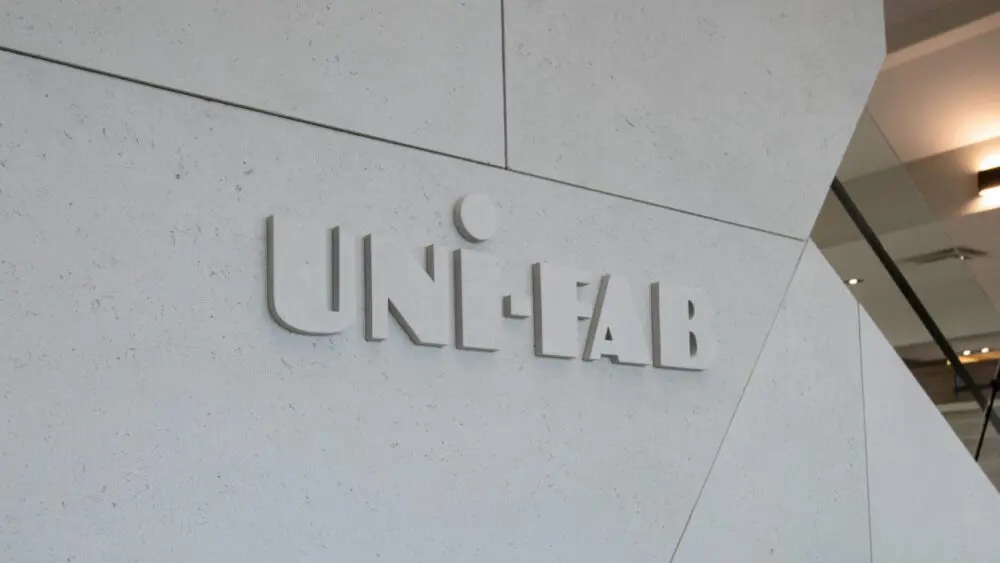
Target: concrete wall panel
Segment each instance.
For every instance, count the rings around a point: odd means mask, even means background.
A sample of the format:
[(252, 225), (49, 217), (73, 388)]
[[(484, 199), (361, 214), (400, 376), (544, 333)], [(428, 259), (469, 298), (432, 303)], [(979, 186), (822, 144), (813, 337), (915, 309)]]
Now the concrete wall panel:
[(810, 242), (800, 262), (713, 469), (680, 546), (675, 563), (690, 563), (707, 561), (860, 563), (870, 561), (867, 486), (858, 315), (855, 301), (818, 249)]
[(853, 131), (885, 53), (881, 0), (662, 1), (658, 0), (506, 0), (507, 91), (510, 167), (668, 206), (802, 238), (808, 234)]
[(987, 538), (1000, 520), (1000, 496), (930, 399), (867, 314), (862, 311), (861, 334), (869, 461), (873, 563), (892, 563), (904, 561), (997, 561), (996, 549)]
[(292, 2), (277, 0), (75, 0), (0, 0), (0, 45), (154, 83), (472, 159), (500, 164), (504, 161), (501, 13), (499, 0), (303, 0)]
[[(0, 552), (10, 561), (461, 561), (659, 561), (672, 552), (722, 438), (801, 250), (800, 242), (492, 168), (193, 99), (17, 56), (0, 55), (0, 259), (0, 398), (4, 446), (0, 455)], [(649, 280), (703, 289), (716, 300), (719, 361), (706, 372), (683, 372), (534, 357), (531, 320), (504, 320), (495, 354), (414, 346), (394, 324), (386, 342), (365, 342), (361, 327), (333, 337), (307, 337), (281, 329), (268, 315), (265, 291), (265, 218), (272, 213), (292, 213), (357, 232), (393, 236), (418, 255), (425, 244), (472, 248), (498, 257), (505, 288), (527, 292), (531, 262), (544, 260), (585, 269), (593, 280), (580, 296), (594, 300), (596, 278), (605, 271), (628, 275), (643, 319), (649, 310)], [(466, 193), (483, 193), (496, 201), (500, 228), (489, 243), (464, 243), (452, 224), (452, 205)]]

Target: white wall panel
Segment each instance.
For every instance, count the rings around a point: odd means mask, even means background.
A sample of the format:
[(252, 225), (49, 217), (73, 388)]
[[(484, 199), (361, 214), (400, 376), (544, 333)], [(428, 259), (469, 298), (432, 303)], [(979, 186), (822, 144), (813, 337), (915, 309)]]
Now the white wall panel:
[(969, 454), (959, 439), (867, 314), (862, 311), (861, 332), (869, 462), (873, 563), (891, 563), (915, 561), (953, 562), (982, 561), (1000, 561), (996, 547), (990, 539), (1000, 519), (1000, 496)]
[(748, 563), (777, 561), (847, 563), (870, 562), (867, 489), (858, 315), (854, 299), (814, 245), (809, 242), (763, 350), (674, 561), (678, 563), (738, 561)]
[(510, 167), (742, 224), (804, 238), (809, 231), (847, 145), (885, 53), (881, 0), (662, 1), (658, 0), (507, 0), (505, 6)]
[(275, 112), (482, 161), (504, 163), (503, 100), (500, 1), (420, 0), (169, 0), (0, 0), (0, 45)]
[[(796, 241), (452, 159), (231, 108), (5, 54), (0, 57), (0, 287), (0, 407), (4, 445), (0, 452), (0, 554), (12, 561), (476, 561), (662, 561), (675, 547), (802, 248)], [(503, 269), (503, 287), (527, 290), (531, 262), (546, 259), (598, 274), (617, 271), (630, 277), (640, 312), (648, 311), (649, 280), (701, 288), (716, 300), (719, 361), (705, 373), (670, 371), (533, 356), (531, 320), (504, 320), (495, 353), (416, 347), (393, 324), (386, 342), (364, 342), (361, 327), (331, 338), (292, 335), (268, 318), (265, 291), (265, 216), (286, 211), (362, 233), (391, 235), (418, 252), (425, 243), (470, 248), (451, 224), (452, 206), (462, 195), (483, 192), (497, 202), (499, 231), (476, 249), (496, 256)]]

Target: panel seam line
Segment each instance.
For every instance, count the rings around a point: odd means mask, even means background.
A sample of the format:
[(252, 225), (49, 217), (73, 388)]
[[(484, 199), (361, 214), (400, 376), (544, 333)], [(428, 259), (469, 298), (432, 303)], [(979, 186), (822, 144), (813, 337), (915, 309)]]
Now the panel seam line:
[(509, 159), (508, 111), (507, 103), (507, 75), (506, 52), (506, 37), (505, 14), (505, 0), (500, 0), (500, 19), (501, 41), (501, 56), (503, 116), (504, 154), (504, 168), (509, 170), (510, 166)]
[(683, 541), (684, 537), (696, 511), (728, 436), (756, 370), (761, 357), (775, 327), (782, 311), (790, 289), (795, 278), (809, 242), (805, 242), (796, 261), (773, 318), (751, 367), (750, 372), (733, 410), (732, 414), (720, 441), (719, 445), (706, 474), (684, 525), (682, 529), (668, 563), (673, 563)]
[(860, 302), (856, 302), (856, 308), (858, 323), (859, 363), (859, 367), (861, 390), (862, 419), (865, 456), (865, 477), (868, 520), (869, 544), (870, 562), (874, 562), (874, 553), (871, 510), (870, 464), (868, 442), (867, 415), (867, 408), (865, 392), (864, 347), (862, 332), (862, 308)]
[(89, 67), (79, 64), (0, 45), (0, 52), (24, 57), (72, 69), (204, 101), (296, 123), (319, 128), (339, 133), (473, 164), (526, 177), (538, 179), (619, 199), (704, 219), (715, 222), (800, 242), (806, 239), (691, 211), (607, 191), (533, 173), (509, 168), (493, 163), (365, 133), (271, 110), (256, 107), (145, 80)]

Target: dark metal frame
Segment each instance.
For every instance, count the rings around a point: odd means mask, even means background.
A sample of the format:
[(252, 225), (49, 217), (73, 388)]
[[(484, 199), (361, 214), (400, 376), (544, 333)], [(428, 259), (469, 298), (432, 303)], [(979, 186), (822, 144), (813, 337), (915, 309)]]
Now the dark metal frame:
[(1000, 167), (999, 167), (979, 172), (977, 176), (979, 191), (992, 188), (1000, 187)]
[[(992, 409), (997, 392), (997, 377), (994, 378), (992, 397), (988, 401), (981, 388), (977, 386), (952, 347), (877, 236), (838, 178), (834, 178), (830, 188), (845, 210), (909, 304), (950, 364), (957, 377), (963, 384), (963, 389), (971, 393), (979, 406), (984, 410), (984, 419), (980, 441), (975, 456), (977, 460), (988, 423), (992, 422), (994, 428), (1000, 431), (1000, 419)], [(998, 375), (1000, 375), (1000, 363), (998, 363)]]
[(1000, 359), (998, 361), (994, 376), (988, 387), (992, 388), (991, 395), (988, 404), (985, 409), (983, 421), (974, 457), (978, 461), (984, 442), (986, 433), (990, 420), (994, 415), (994, 404), (997, 394), (1000, 389)]

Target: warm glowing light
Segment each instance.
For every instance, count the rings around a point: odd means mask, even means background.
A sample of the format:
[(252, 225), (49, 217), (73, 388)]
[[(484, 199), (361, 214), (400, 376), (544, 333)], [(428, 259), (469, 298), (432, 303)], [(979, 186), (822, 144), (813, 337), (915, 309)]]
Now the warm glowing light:
[(962, 214), (972, 214), (989, 211), (1000, 208), (1000, 190), (993, 188), (981, 191), (979, 197), (973, 198), (963, 207)]
[(995, 168), (1000, 167), (1000, 152), (986, 156), (980, 161), (978, 169), (981, 170), (989, 170)]
[(858, 278), (849, 278), (846, 283), (853, 286), (860, 284), (864, 280), (862, 280)]
[(995, 199), (1000, 199), (1000, 185), (997, 185), (984, 189), (979, 192), (979, 196), (984, 198)]
[(996, 152), (982, 159), (975, 173), (979, 197), (972, 198), (963, 205), (961, 213), (964, 215), (973, 214), (1000, 208), (1000, 152)]
[(971, 350), (965, 350), (962, 352), (963, 356), (969, 356), (972, 354)]
[(990, 352), (990, 348), (988, 347), (984, 347), (981, 349), (981, 353), (985, 354)]

